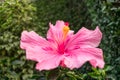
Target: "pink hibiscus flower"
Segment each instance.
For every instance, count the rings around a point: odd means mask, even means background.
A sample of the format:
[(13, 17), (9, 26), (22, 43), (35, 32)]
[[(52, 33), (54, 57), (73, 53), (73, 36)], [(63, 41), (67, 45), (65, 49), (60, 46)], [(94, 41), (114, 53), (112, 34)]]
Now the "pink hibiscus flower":
[(21, 36), (20, 47), (25, 50), (26, 50), (26, 58), (30, 60), (33, 60), (38, 62), (36, 66), (36, 69), (41, 70), (48, 70), (53, 69), (59, 66), (71, 68), (70, 69), (76, 68), (80, 68), (85, 62), (89, 61), (92, 66), (95, 67), (103, 68), (104, 66), (103, 53), (101, 49), (99, 48), (97, 48), (101, 40), (102, 36), (102, 34), (98, 27), (94, 30), (89, 30), (84, 27), (79, 30), (75, 35), (74, 32), (75, 31), (70, 30), (69, 25), (70, 24), (63, 22), (65, 21), (57, 21), (55, 25), (54, 25), (50, 23), (49, 22), (50, 28), (47, 33), (47, 37), (45, 38), (42, 37), (37, 34), (33, 31), (29, 32), (25, 31), (23, 31)]

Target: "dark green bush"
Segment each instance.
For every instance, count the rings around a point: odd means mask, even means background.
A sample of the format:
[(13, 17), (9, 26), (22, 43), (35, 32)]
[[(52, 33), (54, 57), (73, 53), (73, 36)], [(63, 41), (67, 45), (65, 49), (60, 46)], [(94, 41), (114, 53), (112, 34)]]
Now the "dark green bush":
[(62, 20), (66, 21), (70, 23), (70, 26), (72, 29), (77, 31), (79, 29), (83, 26), (88, 26), (88, 28), (91, 24), (91, 21), (89, 16), (88, 15), (87, 8), (83, 0), (65, 0), (67, 1), (63, 0), (56, 1), (54, 0), (43, 0), (45, 1), (41, 0), (36, 0), (37, 15), (39, 24), (42, 25), (43, 22), (43, 26), (48, 26), (49, 21), (50, 22), (55, 23), (57, 19), (58, 20)]
[(119, 28), (120, 22), (120, 6), (118, 6), (119, 2), (111, 1), (113, 2), (106, 0), (108, 1), (90, 0), (85, 2), (87, 2), (87, 4), (92, 21), (92, 22), (91, 26), (94, 27), (97, 25), (99, 25), (103, 33), (103, 38), (102, 42), (100, 46), (103, 50), (104, 51), (104, 55), (106, 64), (106, 79), (115, 80), (116, 80), (120, 79), (120, 74), (119, 76), (120, 70), (120, 66), (119, 68), (120, 62), (119, 63), (120, 59), (120, 43), (119, 45), (120, 39), (120, 26)]

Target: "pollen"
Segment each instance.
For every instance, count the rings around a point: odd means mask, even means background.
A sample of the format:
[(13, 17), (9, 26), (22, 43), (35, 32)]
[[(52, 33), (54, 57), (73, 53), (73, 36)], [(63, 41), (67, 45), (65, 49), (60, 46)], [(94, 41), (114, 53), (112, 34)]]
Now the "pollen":
[(69, 33), (70, 28), (68, 26), (64, 26), (63, 31), (64, 40), (66, 38), (68, 31)]

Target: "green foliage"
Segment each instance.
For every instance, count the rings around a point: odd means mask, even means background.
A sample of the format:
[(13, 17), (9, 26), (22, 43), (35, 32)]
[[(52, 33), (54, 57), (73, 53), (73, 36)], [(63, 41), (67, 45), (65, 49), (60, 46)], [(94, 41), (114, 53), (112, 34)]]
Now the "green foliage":
[[(66, 80), (105, 80), (109, 79), (113, 80), (120, 79), (120, 74), (119, 76), (120, 70), (119, 64), (120, 58), (120, 44), (117, 43), (120, 42), (120, 26), (119, 28), (120, 22), (120, 7), (113, 5), (113, 2), (105, 2), (106, 0), (101, 1), (99, 0), (5, 0), (0, 2), (0, 80), (34, 80), (38, 79), (40, 80), (44, 80), (47, 75), (47, 79), (51, 79)], [(44, 71), (40, 72), (35, 70), (35, 62), (25, 60), (25, 52), (20, 49), (19, 45), (21, 32), (24, 30), (33, 30), (40, 34), (40, 35), (45, 36), (48, 28), (48, 23), (50, 22), (55, 23), (56, 20), (62, 20), (70, 22), (70, 28), (76, 31), (79, 29), (83, 26), (87, 27), (88, 28), (93, 29), (98, 25), (103, 33), (103, 37), (102, 42), (100, 46), (103, 50), (106, 64), (104, 69), (95, 69), (88, 65), (90, 64), (85, 64), (82, 68), (78, 69), (71, 70), (62, 68), (60, 68), (50, 71)], [(58, 74), (54, 74), (57, 73), (58, 71)]]
[(20, 39), (20, 35), (22, 31), (22, 30), (27, 29), (32, 29), (35, 24), (34, 23), (34, 19), (32, 18), (35, 18), (33, 12), (36, 10), (29, 1), (30, 0), (5, 0), (4, 2), (0, 2), (0, 80), (25, 80), (31, 78), (33, 73), (33, 62), (29, 62), (29, 64), (25, 59), (25, 55), (23, 51), (21, 49), (20, 51), (19, 45)]
[[(120, 6), (118, 6), (112, 3), (116, 3), (114, 2), (108, 2), (96, 0), (97, 1), (93, 0), (88, 0), (90, 1), (86, 1), (87, 3), (88, 8), (89, 6), (89, 11), (92, 21), (92, 25), (90, 26), (94, 26), (93, 27), (97, 25), (99, 25), (103, 33), (103, 38), (102, 42), (100, 46), (103, 50), (104, 51), (104, 55), (106, 64), (107, 67), (111, 67), (111, 69), (106, 69), (109, 71), (106, 71), (106, 78), (109, 79), (115, 80), (120, 79), (120, 74), (119, 76), (120, 70), (120, 66), (119, 68), (120, 62), (119, 63), (120, 57), (120, 43), (119, 45), (120, 39), (120, 26), (119, 28), (120, 22)], [(89, 2), (91, 3), (88, 3)]]

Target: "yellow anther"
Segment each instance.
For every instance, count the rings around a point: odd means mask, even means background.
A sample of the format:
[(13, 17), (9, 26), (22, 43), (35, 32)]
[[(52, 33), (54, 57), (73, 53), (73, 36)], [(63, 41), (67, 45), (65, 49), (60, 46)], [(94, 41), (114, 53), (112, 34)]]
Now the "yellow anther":
[(64, 26), (63, 31), (64, 40), (66, 38), (68, 31), (69, 33), (70, 28), (68, 26)]

